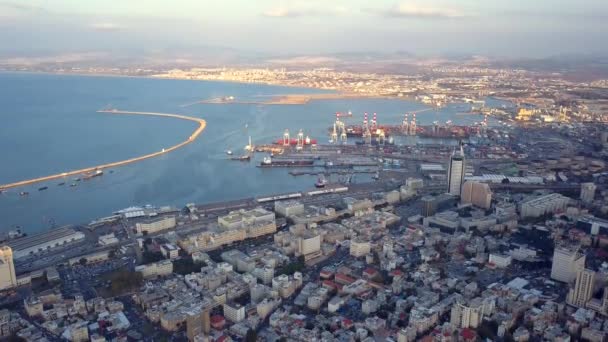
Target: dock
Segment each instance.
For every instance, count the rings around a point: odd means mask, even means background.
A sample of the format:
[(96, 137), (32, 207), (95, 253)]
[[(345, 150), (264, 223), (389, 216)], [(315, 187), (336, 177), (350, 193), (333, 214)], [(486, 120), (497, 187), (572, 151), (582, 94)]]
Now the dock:
[(12, 183), (0, 185), (0, 189), (8, 189), (62, 178), (70, 176), (79, 175), (104, 169), (117, 167), (145, 160), (169, 153), (195, 141), (204, 130), (207, 122), (203, 119), (177, 114), (149, 112), (127, 111), (112, 109), (97, 110), (97, 113), (101, 113), (133, 115), (142, 115), (164, 117), (172, 118), (191, 121), (198, 123), (199, 127), (185, 140), (177, 144), (159, 151), (128, 159), (99, 165), (89, 167), (46, 176), (32, 179), (24, 180)]

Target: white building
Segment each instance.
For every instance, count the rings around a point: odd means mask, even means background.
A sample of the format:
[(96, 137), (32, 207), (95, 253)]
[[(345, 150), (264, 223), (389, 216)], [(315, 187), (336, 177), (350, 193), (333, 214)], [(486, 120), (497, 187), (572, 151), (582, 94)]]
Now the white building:
[(8, 244), (11, 248), (13, 252), (13, 259), (19, 259), (25, 257), (34, 255), (48, 251), (54, 248), (65, 246), (67, 244), (83, 240), (86, 236), (81, 232), (79, 232), (70, 227), (60, 227), (62, 228), (53, 229), (46, 232), (17, 239), (9, 242)]
[(294, 200), (289, 200), (285, 201), (276, 201), (274, 205), (275, 205), (275, 212), (280, 215), (284, 217), (291, 217), (295, 215), (300, 215), (304, 213), (304, 204), (298, 201)]
[(578, 248), (556, 247), (554, 251), (551, 273), (551, 277), (552, 279), (568, 283), (574, 281), (579, 271), (582, 271), (585, 267), (585, 263), (586, 259), (585, 255), (579, 252)]
[(531, 217), (538, 217), (547, 214), (551, 214), (565, 210), (570, 202), (570, 198), (564, 196), (556, 193), (553, 193), (536, 197), (523, 201), (520, 205), (520, 215), (522, 218)]
[(144, 279), (170, 275), (173, 271), (173, 264), (171, 260), (162, 260), (157, 262), (144, 265), (140, 265), (135, 267), (135, 271), (141, 273)]
[(114, 233), (110, 233), (108, 234), (99, 236), (98, 241), (99, 245), (104, 246), (112, 245), (113, 244), (117, 244), (119, 241), (116, 237)]
[(234, 303), (232, 304), (227, 303), (223, 304), (223, 312), (226, 319), (234, 323), (242, 322), (245, 318), (245, 307), (239, 304)]
[(498, 268), (504, 268), (508, 267), (511, 263), (513, 258), (509, 255), (504, 255), (491, 253), (489, 256), (489, 263), (493, 264)]
[(593, 202), (595, 195), (596, 188), (597, 188), (595, 184), (591, 182), (587, 182), (589, 183), (581, 183), (581, 190), (580, 197), (581, 201), (588, 204)]

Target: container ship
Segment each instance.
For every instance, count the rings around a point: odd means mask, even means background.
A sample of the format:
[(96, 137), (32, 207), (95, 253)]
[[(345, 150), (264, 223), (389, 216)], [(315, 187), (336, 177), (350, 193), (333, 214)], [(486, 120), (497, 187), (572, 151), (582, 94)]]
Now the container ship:
[(314, 159), (292, 159), (264, 157), (263, 161), (260, 163), (260, 167), (295, 167), (314, 166)]

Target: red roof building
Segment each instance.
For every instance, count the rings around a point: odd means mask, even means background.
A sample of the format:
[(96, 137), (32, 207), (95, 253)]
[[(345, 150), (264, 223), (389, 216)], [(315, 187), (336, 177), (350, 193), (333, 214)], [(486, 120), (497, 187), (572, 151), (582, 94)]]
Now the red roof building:
[(222, 330), (224, 327), (226, 322), (224, 317), (220, 315), (214, 315), (210, 317), (210, 324), (214, 329), (218, 330)]

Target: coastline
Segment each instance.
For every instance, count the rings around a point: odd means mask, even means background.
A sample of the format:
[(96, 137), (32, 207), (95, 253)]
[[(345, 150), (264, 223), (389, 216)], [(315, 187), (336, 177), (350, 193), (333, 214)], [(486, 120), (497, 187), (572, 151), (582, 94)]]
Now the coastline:
[(152, 158), (169, 153), (195, 141), (206, 127), (206, 121), (203, 119), (176, 114), (164, 113), (127, 111), (113, 110), (98, 110), (97, 113), (105, 113), (116, 114), (156, 116), (173, 118), (197, 122), (199, 126), (186, 140), (164, 149), (160, 151), (150, 153), (127, 159), (103, 164), (45, 176), (4, 184), (0, 184), (0, 190), (5, 190), (47, 181), (64, 178), (69, 176), (80, 175), (98, 171), (113, 167), (117, 167), (138, 162), (144, 160)]

